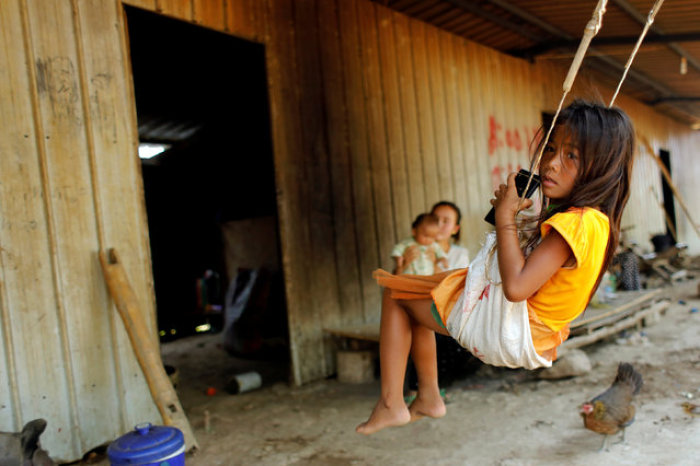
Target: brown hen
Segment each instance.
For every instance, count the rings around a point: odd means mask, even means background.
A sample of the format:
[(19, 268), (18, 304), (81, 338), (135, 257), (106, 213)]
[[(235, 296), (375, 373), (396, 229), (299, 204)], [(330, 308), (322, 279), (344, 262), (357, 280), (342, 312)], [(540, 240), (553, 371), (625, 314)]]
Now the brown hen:
[(611, 386), (607, 390), (581, 406), (580, 413), (583, 418), (585, 427), (590, 430), (605, 435), (601, 449), (606, 447), (608, 436), (622, 431), (622, 440), (624, 440), (624, 429), (634, 421), (635, 413), (635, 407), (631, 404), (633, 396), (639, 392), (643, 384), (642, 377), (629, 363), (619, 363), (617, 375)]

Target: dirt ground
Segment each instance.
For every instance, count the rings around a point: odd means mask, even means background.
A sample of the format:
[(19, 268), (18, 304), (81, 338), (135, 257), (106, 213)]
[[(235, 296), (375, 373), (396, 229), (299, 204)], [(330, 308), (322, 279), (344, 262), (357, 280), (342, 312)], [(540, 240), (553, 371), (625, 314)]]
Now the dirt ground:
[[(700, 313), (692, 311), (700, 307), (696, 280), (667, 287), (665, 293), (673, 303), (660, 321), (640, 331), (632, 331), (585, 348), (594, 369), (585, 376), (553, 381), (538, 380), (536, 373), (483, 366), (476, 373), (456, 381), (447, 390), (447, 415), (440, 420), (424, 419), (404, 427), (386, 429), (367, 438), (354, 432), (355, 426), (368, 417), (379, 393), (379, 382), (359, 385), (341, 384), (332, 378), (296, 388), (288, 384), (280, 364), (235, 360), (220, 348), (221, 335), (205, 335), (163, 345), (164, 361), (180, 368), (178, 391), (198, 439), (200, 450), (186, 459), (188, 466), (239, 465), (322, 465), (408, 464), (527, 465), (565, 464), (590, 466), (595, 464), (700, 465), (700, 417), (685, 413), (682, 402), (700, 403)], [(607, 388), (613, 379), (619, 361), (629, 361), (644, 376), (644, 387), (635, 402), (637, 409), (636, 422), (627, 429), (625, 442), (610, 444), (608, 451), (598, 451), (603, 437), (585, 429), (578, 413), (579, 405)], [(224, 388), (227, 375), (253, 369), (263, 374), (264, 387), (246, 394), (230, 395)], [(209, 386), (217, 389), (214, 395), (205, 394)]]

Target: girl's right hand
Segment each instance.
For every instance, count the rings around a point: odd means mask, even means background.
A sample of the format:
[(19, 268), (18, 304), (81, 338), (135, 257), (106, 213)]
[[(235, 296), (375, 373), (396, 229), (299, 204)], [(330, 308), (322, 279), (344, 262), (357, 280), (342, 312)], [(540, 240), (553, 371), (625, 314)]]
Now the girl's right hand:
[(498, 189), (494, 192), (495, 198), (490, 201), (495, 209), (496, 224), (510, 223), (515, 217), (518, 211), (529, 208), (532, 204), (532, 200), (528, 199), (524, 199), (521, 204), (515, 185), (516, 172), (512, 172), (507, 179), (507, 184), (501, 184)]

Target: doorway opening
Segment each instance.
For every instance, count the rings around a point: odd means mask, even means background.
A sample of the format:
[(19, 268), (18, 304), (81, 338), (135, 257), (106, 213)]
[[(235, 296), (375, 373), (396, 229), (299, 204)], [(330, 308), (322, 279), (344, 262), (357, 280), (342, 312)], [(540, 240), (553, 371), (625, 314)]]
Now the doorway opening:
[[(666, 235), (675, 237), (677, 229), (676, 217), (673, 194), (671, 187), (662, 173), (661, 177), (662, 187), (662, 193), (664, 209), (668, 217), (666, 228)], [(670, 152), (661, 148), (658, 155), (666, 168), (669, 174), (672, 174), (670, 160)]]
[[(210, 373), (218, 368), (231, 374), (253, 367), (258, 369), (271, 360), (274, 373), (263, 374), (263, 380), (289, 378), (289, 350), (286, 304), (280, 255), (275, 184), (264, 46), (165, 16), (126, 6), (126, 14), (137, 117), (145, 200), (148, 222), (158, 328), (165, 360), (165, 345), (175, 354), (204, 353)], [(222, 379), (206, 381), (190, 373), (200, 383), (219, 384)]]

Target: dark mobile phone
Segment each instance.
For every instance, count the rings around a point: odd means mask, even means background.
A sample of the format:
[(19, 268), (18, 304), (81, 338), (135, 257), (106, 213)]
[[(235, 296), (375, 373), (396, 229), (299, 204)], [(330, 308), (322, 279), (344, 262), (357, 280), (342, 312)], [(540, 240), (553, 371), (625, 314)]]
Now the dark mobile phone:
[[(515, 180), (516, 188), (518, 196), (520, 197), (525, 189), (531, 174), (528, 170), (520, 169), (516, 175)], [(530, 198), (540, 184), (540, 179), (539, 175), (534, 175), (531, 182), (525, 197)], [(486, 216), (485, 221), (495, 226), (495, 210), (493, 206)]]

